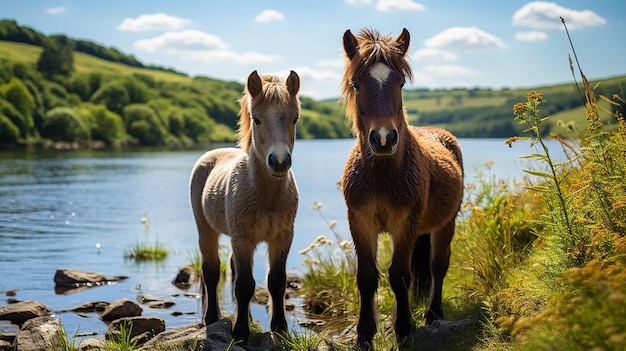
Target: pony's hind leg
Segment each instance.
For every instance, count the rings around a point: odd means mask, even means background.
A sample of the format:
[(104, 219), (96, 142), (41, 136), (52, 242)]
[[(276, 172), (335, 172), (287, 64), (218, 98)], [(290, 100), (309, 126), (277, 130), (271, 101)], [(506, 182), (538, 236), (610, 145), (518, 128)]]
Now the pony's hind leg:
[(433, 321), (445, 318), (442, 303), (442, 294), (443, 282), (449, 266), (450, 254), (451, 254), (450, 245), (455, 229), (455, 219), (453, 218), (443, 227), (435, 231), (431, 235), (431, 267), (432, 281), (429, 307), (425, 315), (426, 324), (430, 325)]
[(289, 236), (282, 236), (280, 242), (274, 242), (268, 243), (269, 257), (269, 270), (267, 280), (268, 288), (270, 296), (269, 308), (271, 319), (270, 327), (273, 332), (288, 332), (288, 327), (285, 315), (284, 304), (286, 285), (286, 263), (287, 257), (291, 244), (291, 240), (283, 239)]
[(202, 261), (203, 309), (204, 314), (203, 319), (206, 326), (219, 320), (221, 316), (219, 301), (218, 285), (221, 273), (220, 268), (219, 249), (218, 244), (219, 232), (207, 226), (199, 231), (199, 244), (202, 257)]

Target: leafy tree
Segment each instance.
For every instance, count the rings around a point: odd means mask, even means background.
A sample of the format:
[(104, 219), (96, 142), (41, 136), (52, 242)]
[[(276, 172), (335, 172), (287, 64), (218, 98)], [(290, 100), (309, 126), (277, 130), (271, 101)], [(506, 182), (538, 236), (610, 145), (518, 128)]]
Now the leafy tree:
[(20, 79), (12, 78), (4, 88), (5, 99), (14, 106), (21, 116), (20, 121), (12, 120), (13, 123), (19, 128), (21, 137), (26, 137), (31, 134), (31, 131), (34, 126), (33, 117), (32, 117), (35, 106), (34, 98), (33, 97), (24, 83)]
[(67, 107), (57, 107), (47, 112), (41, 131), (41, 136), (56, 141), (85, 141), (90, 139), (90, 133), (89, 129), (79, 114), (72, 109)]
[(90, 100), (95, 103), (104, 103), (107, 108), (112, 111), (123, 115), (123, 108), (130, 103), (130, 97), (124, 85), (118, 81), (111, 81), (102, 86), (92, 95)]
[(142, 145), (164, 145), (167, 137), (167, 131), (153, 109), (146, 105), (142, 104), (130, 104), (124, 108), (123, 113), (124, 120), (127, 132), (130, 136), (136, 139)]
[(65, 76), (69, 76), (74, 70), (73, 48), (68, 44), (64, 44), (56, 40), (49, 39), (43, 42), (43, 49), (37, 61), (37, 69), (47, 77), (51, 77), (58, 74)]
[(90, 97), (92, 92), (91, 87), (89, 80), (90, 76), (83, 74), (77, 74), (72, 76), (69, 82), (68, 87), (69, 91), (76, 94), (80, 97), (82, 101), (88, 101)]
[(4, 143), (12, 143), (17, 142), (20, 136), (20, 132), (18, 127), (7, 117), (0, 111), (0, 139)]
[(126, 141), (127, 137), (123, 121), (121, 116), (108, 110), (102, 105), (96, 105), (90, 111), (90, 118), (93, 125), (91, 129), (92, 138), (95, 140), (100, 140), (110, 145), (120, 144)]

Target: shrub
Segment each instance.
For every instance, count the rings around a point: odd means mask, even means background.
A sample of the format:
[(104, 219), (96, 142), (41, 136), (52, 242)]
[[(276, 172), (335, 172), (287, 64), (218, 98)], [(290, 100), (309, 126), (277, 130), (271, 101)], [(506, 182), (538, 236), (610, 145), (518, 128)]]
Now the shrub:
[(58, 107), (49, 111), (46, 115), (41, 131), (41, 136), (56, 141), (85, 141), (90, 139), (90, 132), (80, 115), (70, 108), (64, 107)]
[(7, 101), (10, 102), (21, 115), (21, 120), (19, 121), (13, 120), (13, 123), (19, 128), (21, 137), (26, 137), (31, 134), (31, 131), (34, 126), (33, 117), (32, 117), (35, 106), (35, 102), (33, 97), (24, 83), (20, 79), (12, 78), (4, 88), (4, 94)]
[(127, 132), (130, 136), (138, 140), (139, 143), (143, 145), (160, 145), (164, 144), (167, 136), (167, 132), (162, 123), (153, 110), (149, 106), (142, 104), (130, 104), (124, 108), (123, 114)]
[(12, 143), (17, 142), (20, 136), (19, 128), (13, 124), (10, 119), (0, 112), (0, 139), (5, 143)]
[(130, 103), (130, 97), (123, 83), (116, 81), (106, 83), (102, 86), (91, 96), (90, 101), (97, 104), (102, 103), (110, 110), (118, 114), (122, 114), (124, 107)]

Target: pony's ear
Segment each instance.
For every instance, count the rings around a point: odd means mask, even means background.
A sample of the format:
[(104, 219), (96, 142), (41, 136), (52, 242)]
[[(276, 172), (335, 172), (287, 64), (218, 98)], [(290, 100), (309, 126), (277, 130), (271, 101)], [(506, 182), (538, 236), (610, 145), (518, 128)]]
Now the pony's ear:
[(348, 58), (351, 59), (357, 54), (358, 50), (358, 42), (354, 35), (353, 35), (349, 29), (344, 32), (343, 38), (343, 42), (344, 50)]
[(291, 70), (289, 75), (286, 81), (286, 85), (288, 90), (291, 95), (295, 95), (298, 93), (300, 86), (300, 79), (298, 75), (295, 71)]
[(408, 51), (408, 50), (410, 42), (410, 34), (406, 28), (403, 28), (402, 33), (396, 38), (395, 42), (397, 47), (401, 52), (404, 56)]
[(256, 70), (249, 75), (247, 82), (246, 88), (249, 93), (252, 97), (255, 97), (259, 95), (262, 91), (262, 83), (261, 79)]

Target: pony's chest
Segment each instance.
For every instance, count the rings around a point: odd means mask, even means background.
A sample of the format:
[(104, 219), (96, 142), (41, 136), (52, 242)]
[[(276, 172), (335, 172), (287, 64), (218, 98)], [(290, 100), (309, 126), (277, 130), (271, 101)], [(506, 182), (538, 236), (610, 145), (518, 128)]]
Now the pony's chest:
[(401, 172), (394, 174), (386, 174), (377, 170), (373, 171), (365, 169), (361, 167), (355, 167), (352, 171), (345, 174), (343, 184), (343, 190), (345, 199), (348, 207), (366, 209), (373, 214), (387, 217), (391, 213), (396, 213), (415, 206), (424, 191), (422, 181), (419, 177), (413, 176), (405, 172)]

